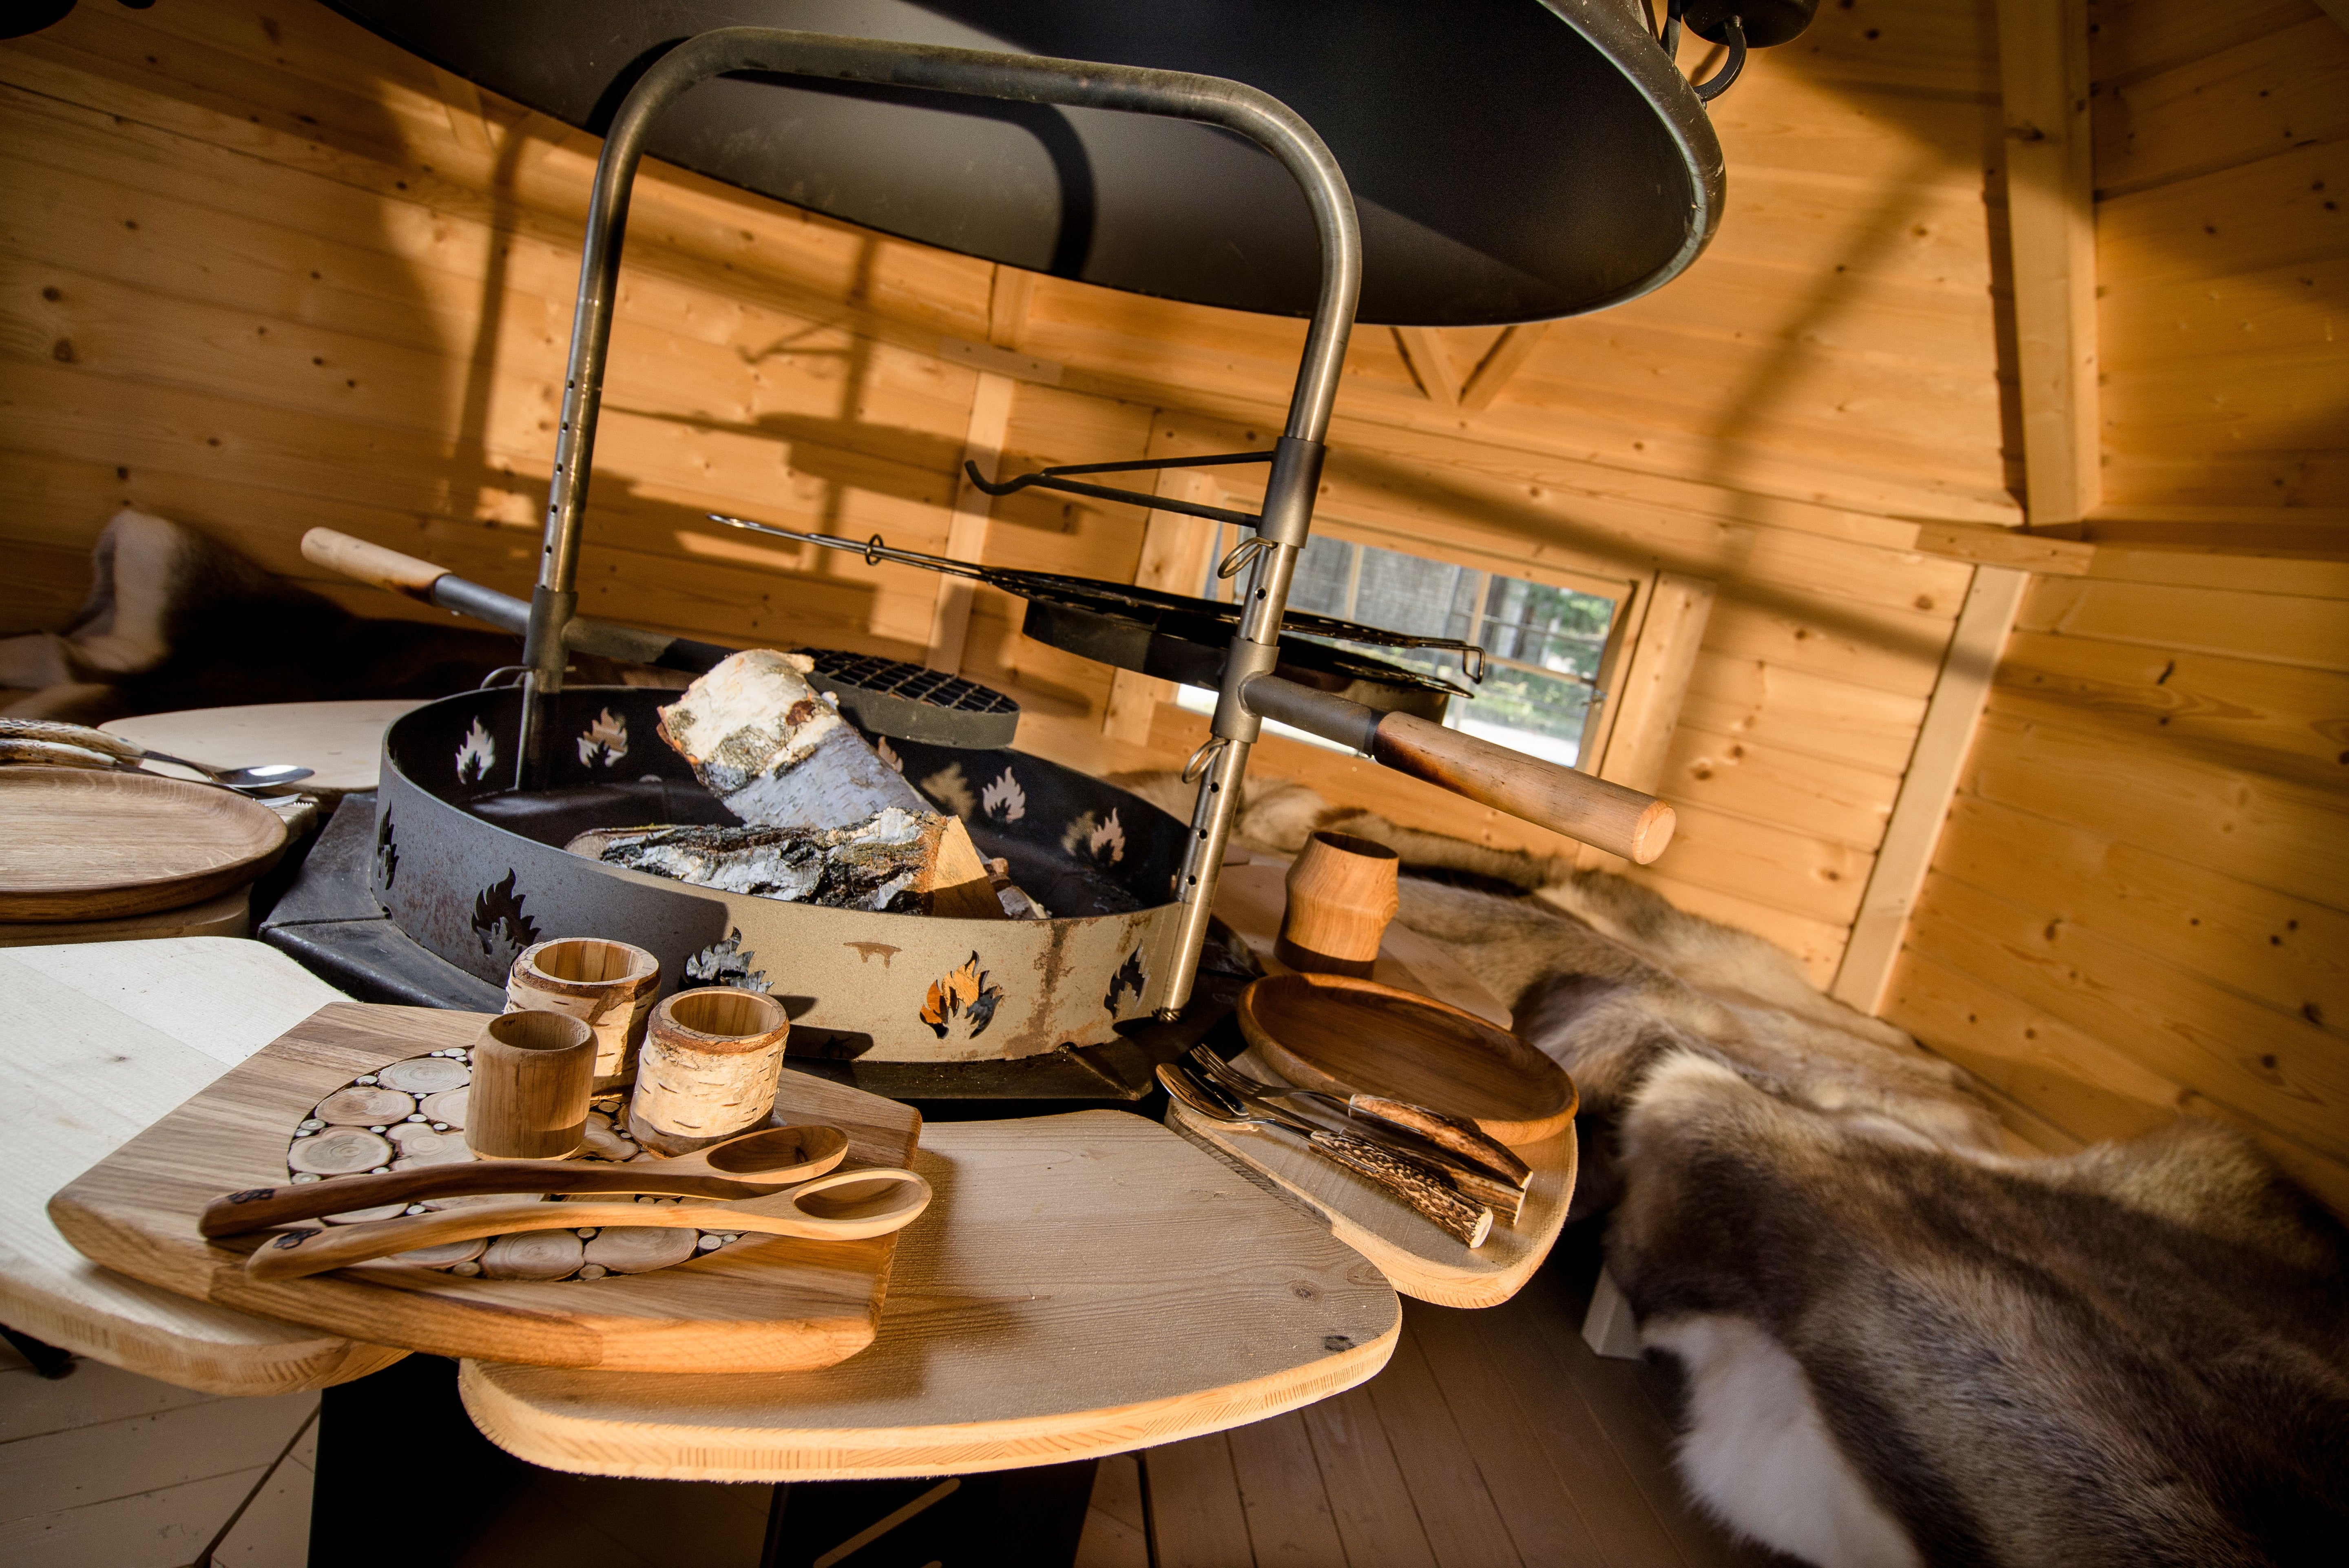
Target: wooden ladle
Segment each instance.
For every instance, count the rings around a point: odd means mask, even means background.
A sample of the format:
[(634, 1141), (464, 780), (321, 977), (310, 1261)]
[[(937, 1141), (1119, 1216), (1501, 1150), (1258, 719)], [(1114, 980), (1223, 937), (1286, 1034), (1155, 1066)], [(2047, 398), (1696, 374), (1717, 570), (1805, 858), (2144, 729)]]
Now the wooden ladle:
[(823, 1175), (838, 1166), (847, 1152), (847, 1136), (835, 1126), (813, 1124), (759, 1130), (678, 1158), (618, 1163), (530, 1160), (485, 1160), (235, 1191), (215, 1200), (202, 1212), (198, 1229), (209, 1239), (333, 1214), (444, 1197), (506, 1193), (560, 1194), (592, 1192), (671, 1194), (721, 1200), (756, 1197)]
[(823, 1241), (850, 1241), (888, 1233), (906, 1225), (927, 1207), (932, 1191), (926, 1180), (910, 1170), (891, 1168), (838, 1171), (771, 1195), (728, 1203), (687, 1202), (676, 1204), (545, 1202), (488, 1203), (358, 1224), (287, 1230), (266, 1243), (245, 1261), (247, 1276), (258, 1282), (303, 1277), (412, 1250), (492, 1236), (553, 1229), (653, 1226), (761, 1233)]

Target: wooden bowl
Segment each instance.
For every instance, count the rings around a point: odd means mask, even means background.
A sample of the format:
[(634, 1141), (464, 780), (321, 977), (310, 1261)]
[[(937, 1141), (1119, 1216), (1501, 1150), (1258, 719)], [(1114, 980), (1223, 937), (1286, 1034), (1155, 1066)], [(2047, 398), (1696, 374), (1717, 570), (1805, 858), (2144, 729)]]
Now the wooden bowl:
[(1579, 1099), (1570, 1077), (1549, 1057), (1484, 1019), (1442, 1002), (1351, 976), (1300, 973), (1260, 978), (1244, 990), (1237, 1006), (1237, 1019), (1247, 1039), (1267, 1063), (1299, 1087), (1341, 1095), (1366, 1093), (1415, 1103), (1470, 1120), (1504, 1144), (1523, 1145), (1552, 1137), (1571, 1122)]

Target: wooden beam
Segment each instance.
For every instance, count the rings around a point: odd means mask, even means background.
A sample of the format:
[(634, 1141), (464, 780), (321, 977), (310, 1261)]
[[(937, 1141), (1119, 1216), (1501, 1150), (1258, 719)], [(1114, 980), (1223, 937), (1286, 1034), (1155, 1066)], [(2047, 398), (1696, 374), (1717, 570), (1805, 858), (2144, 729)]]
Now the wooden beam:
[[(963, 455), (990, 484), (996, 480), (1017, 381), (1005, 376), (983, 372), (977, 377)], [(960, 670), (973, 595), (972, 581), (961, 577), (940, 576), (925, 665), (953, 675)], [(984, 558), (992, 500), (964, 474), (957, 480), (956, 507), (950, 521), (945, 554), (956, 560), (977, 562)]]
[(2014, 623), (2029, 573), (2010, 567), (1978, 566), (1948, 648), (1830, 995), (1873, 1016), (1883, 1003), (1914, 905), (1925, 878), (2005, 643)]
[(1976, 564), (2012, 567), (2050, 575), (2085, 575), (2092, 570), (2097, 546), (2084, 541), (2024, 532), (1982, 524), (1930, 521), (1919, 524), (1915, 549), (1924, 553), (1971, 562)]
[(2101, 493), (2097, 380), (2095, 223), (2085, 0), (1997, 0), (2014, 305), (2026, 486), (2026, 523), (2033, 528), (2078, 522), (2097, 506)]
[(1016, 350), (1025, 325), (1036, 275), (1026, 271), (999, 264), (994, 271), (990, 288), (988, 340), (994, 346)]
[(1537, 346), (1548, 324), (1544, 322), (1516, 324), (1506, 328), (1469, 377), (1460, 397), (1460, 406), (1468, 412), (1478, 412), (1489, 407), (1505, 386), (1516, 374)]
[(1392, 330), (1412, 372), (1426, 397), (1440, 407), (1455, 407), (1460, 405), (1460, 393), (1447, 350), (1433, 328), (1396, 326)]

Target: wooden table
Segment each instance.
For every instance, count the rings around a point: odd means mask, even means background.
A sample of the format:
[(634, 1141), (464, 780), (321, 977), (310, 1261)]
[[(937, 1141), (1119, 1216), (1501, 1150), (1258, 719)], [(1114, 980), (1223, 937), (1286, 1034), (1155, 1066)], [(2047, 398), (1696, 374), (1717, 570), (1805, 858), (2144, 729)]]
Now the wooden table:
[[(467, 1363), (463, 1375), (467, 1408), (495, 1441), (552, 1469), (643, 1477), (773, 1480), (968, 1473), (1080, 1460), (1242, 1424), (1341, 1391), (1375, 1375), (1392, 1351), (1402, 1315), (1392, 1287), (1319, 1222), (1154, 1122), (1122, 1111), (1095, 1111), (1028, 1120), (930, 1124), (918, 1161), (937, 1198), (903, 1241), (876, 1346), (824, 1372), (761, 1377), (602, 1375)], [(108, 1274), (81, 1260), (46, 1221), (45, 1200), (67, 1180), (337, 993), (258, 943), (191, 939), (0, 952), (0, 1071), (33, 1125), (0, 1186), (0, 1320), (45, 1340), (166, 1380), (218, 1392), (261, 1393), (339, 1382), (383, 1367), (399, 1354), (191, 1301)]]
[(20, 1130), (0, 1171), (0, 1323), (49, 1343), (165, 1381), (218, 1394), (264, 1395), (326, 1386), (367, 1374), (405, 1354), (188, 1299), (103, 1270), (77, 1253), (48, 1222), (44, 1207), (52, 1192), (324, 1003), (344, 998), (282, 954), (255, 943), (220, 938), (23, 947), (0, 952), (0, 1084), (17, 1110)]
[(929, 1124), (916, 1164), (937, 1191), (931, 1211), (904, 1235), (875, 1346), (824, 1371), (750, 1377), (597, 1374), (466, 1362), (460, 1387), (480, 1429), (508, 1451), (553, 1469), (634, 1477), (734, 1480), (837, 1480), (969, 1473), (1089, 1459), (1245, 1424), (1336, 1394), (1375, 1375), (1392, 1353), (1401, 1305), (1384, 1278), (1319, 1224), (1155, 1123), (1123, 1111), (1098, 1110), (1021, 1120)]
[[(416, 699), (365, 699), (345, 701), (262, 705), (179, 711), (113, 720), (100, 727), (138, 745), (223, 768), (285, 762), (315, 769), (314, 776), (288, 788), (329, 796), (377, 788), (383, 731), (391, 721), (423, 704)], [(160, 773), (194, 779), (192, 771), (156, 761), (146, 765)]]

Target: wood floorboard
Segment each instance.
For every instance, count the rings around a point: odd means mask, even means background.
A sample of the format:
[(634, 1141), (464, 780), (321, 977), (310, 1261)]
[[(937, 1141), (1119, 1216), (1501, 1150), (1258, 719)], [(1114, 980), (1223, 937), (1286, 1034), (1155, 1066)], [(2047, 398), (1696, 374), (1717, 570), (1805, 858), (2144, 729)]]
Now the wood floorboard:
[(77, 1360), (72, 1374), (61, 1379), (45, 1379), (20, 1361), (0, 1374), (0, 1444), (129, 1417), (147, 1416), (211, 1401), (218, 1397), (196, 1392), (84, 1358)]
[(1522, 1561), (1418, 1343), (1406, 1326), (1389, 1366), (1368, 1387), (1430, 1543), (1442, 1568), (1506, 1568)]
[[(20, 1439), (0, 1447), (0, 1519), (19, 1519), (135, 1496), (256, 1468), (264, 1473), (277, 1461), (318, 1403), (315, 1393), (266, 1398), (216, 1399), (159, 1413), (124, 1418)], [(199, 1548), (229, 1516), (225, 1511), (212, 1522)]]
[(1229, 1447), (1257, 1568), (1339, 1568), (1348, 1563), (1312, 1445), (1301, 1416), (1292, 1412), (1229, 1431)]
[(1314, 1448), (1349, 1568), (1437, 1568), (1436, 1559), (1368, 1389), (1359, 1387), (1308, 1407), (1299, 1413)]
[(1158, 1568), (1247, 1568), (1255, 1559), (1226, 1433), (1216, 1433), (1147, 1450), (1143, 1470)]
[(1601, 1564), (1611, 1561), (1578, 1505), (1571, 1478), (1587, 1467), (1576, 1462), (1562, 1473), (1542, 1439), (1547, 1411), (1526, 1412), (1483, 1341), (1478, 1321), (1507, 1305), (1479, 1312), (1456, 1311), (1406, 1303), (1406, 1321), (1426, 1358), (1492, 1499), (1523, 1560), (1528, 1563)]
[(0, 1562), (16, 1568), (181, 1568), (194, 1561), (268, 1473), (266, 1467), (257, 1466), (110, 1500), (100, 1505), (82, 1506), (15, 1519), (0, 1525)]
[(1083, 1530), (1072, 1568), (1150, 1568), (1150, 1553), (1138, 1456), (1122, 1453), (1103, 1459), (1099, 1463)]

